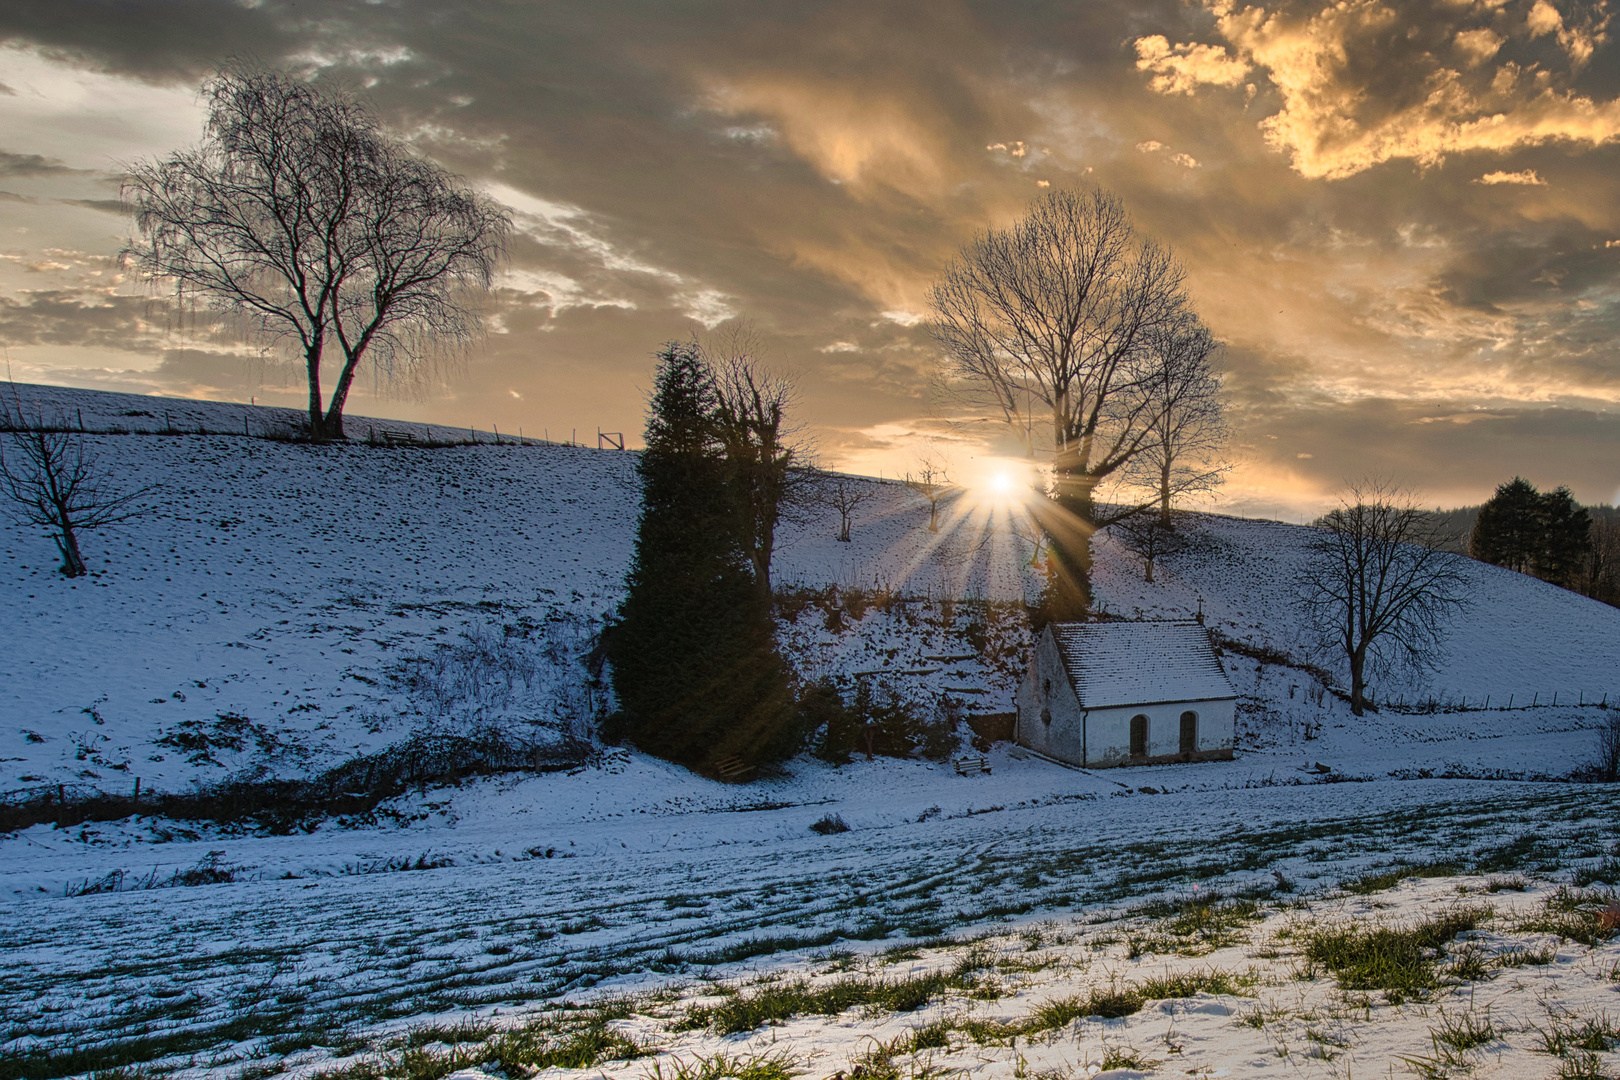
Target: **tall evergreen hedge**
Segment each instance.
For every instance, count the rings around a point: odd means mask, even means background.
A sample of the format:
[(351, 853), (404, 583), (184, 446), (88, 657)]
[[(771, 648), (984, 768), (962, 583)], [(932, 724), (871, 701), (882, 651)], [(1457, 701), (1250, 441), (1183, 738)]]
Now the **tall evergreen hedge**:
[(711, 374), (695, 344), (670, 342), (661, 350), (643, 452), (637, 467), (643, 482), (643, 505), (626, 597), (606, 640), (619, 711), (609, 728), (650, 753), (701, 770), (734, 755), (751, 764), (788, 757), (798, 749), (800, 735), (786, 667), (777, 650), (769, 604), (753, 586), (752, 574), (737, 532), (736, 496), (713, 422), (715, 400)]

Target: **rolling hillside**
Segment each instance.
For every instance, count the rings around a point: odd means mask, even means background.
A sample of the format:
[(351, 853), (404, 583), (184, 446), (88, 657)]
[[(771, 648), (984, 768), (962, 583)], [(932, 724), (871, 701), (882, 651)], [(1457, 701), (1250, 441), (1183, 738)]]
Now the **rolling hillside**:
[[(303, 775), (424, 733), (458, 733), (492, 725), (544, 738), (589, 735), (588, 715), (601, 701), (582, 660), (619, 599), (638, 514), (633, 454), (560, 445), (496, 445), (483, 433), (477, 445), (321, 447), (213, 432), (278, 429), (290, 412), (22, 386), (23, 399), (94, 431), (123, 428), (133, 433), (85, 436), (124, 488), (151, 486), (149, 514), (84, 541), (91, 578), (68, 582), (55, 573), (53, 545), (34, 532), (5, 525), (0, 648), (5, 723), (0, 728), (0, 791), (69, 783), (108, 791), (177, 789), (241, 774)], [(920, 704), (952, 692), (976, 711), (1008, 710), (1027, 633), (1006, 602), (1033, 588), (1004, 520), (959, 504), (940, 535), (926, 531), (926, 507), (900, 485), (872, 483), (879, 497), (861, 509), (850, 544), (836, 542), (836, 515), (813, 507), (784, 530), (774, 572), (779, 586), (816, 594), (781, 627), (785, 646), (806, 677), (891, 669), (887, 682)], [(1499, 705), (1620, 699), (1613, 657), (1620, 655), (1620, 612), (1500, 568), (1468, 563), (1475, 603), (1456, 623), (1438, 671), (1379, 687), (1382, 696)], [(1213, 628), (1234, 641), (1304, 659), (1307, 639), (1291, 595), (1307, 529), (1204, 515), (1196, 519), (1193, 549), (1168, 561), (1152, 586), (1106, 535), (1097, 541), (1099, 595), (1112, 613), (1129, 617), (1189, 617), (1201, 607)], [(1233, 654), (1233, 684), (1282, 716), (1304, 704), (1301, 672), (1271, 673)], [(1470, 713), (1473, 731), (1532, 736), (1546, 727), (1547, 713)], [(350, 431), (409, 430), (442, 439), (451, 433), (352, 417)], [(1567, 754), (1524, 769), (1555, 774), (1568, 768)]]

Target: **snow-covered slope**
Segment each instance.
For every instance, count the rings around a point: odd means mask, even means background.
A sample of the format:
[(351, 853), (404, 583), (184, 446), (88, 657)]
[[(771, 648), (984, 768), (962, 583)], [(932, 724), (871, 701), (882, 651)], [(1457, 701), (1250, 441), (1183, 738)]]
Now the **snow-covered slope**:
[[(1477, 703), (1490, 696), (1493, 704), (1547, 702), (1557, 691), (1560, 705), (1571, 701), (1620, 700), (1620, 611), (1530, 577), (1487, 564), (1462, 559), (1471, 605), (1453, 620), (1434, 672), (1404, 672), (1376, 689), (1391, 701), (1418, 696)], [(1188, 551), (1165, 560), (1152, 585), (1143, 581), (1139, 562), (1105, 536), (1097, 542), (1098, 591), (1113, 612), (1135, 618), (1185, 617), (1202, 607), (1211, 626), (1230, 637), (1305, 658), (1312, 640), (1297, 602), (1294, 581), (1307, 556), (1308, 528), (1283, 523), (1196, 515), (1196, 539)]]
[[(82, 541), (92, 576), (75, 582), (58, 576), (52, 543), (37, 530), (1, 525), (0, 603), (9, 614), (0, 629), (0, 791), (67, 783), (113, 791), (180, 787), (254, 768), (284, 774), (308, 771), (394, 743), (412, 732), (490, 722), (549, 731), (588, 719), (587, 676), (580, 658), (621, 595), (639, 511), (634, 454), (548, 444), (391, 447), (356, 444), (328, 448), (233, 435), (246, 414), (254, 431), (293, 419), (241, 406), (19, 386), (23, 402), (93, 432), (140, 424), (139, 433), (83, 436), (121, 489), (150, 488), (148, 514)], [(815, 516), (787, 527), (780, 540), (777, 577), (790, 586), (878, 590), (938, 598), (1018, 590), (1017, 566), (997, 580), (987, 551), (940, 558), (923, 508), (899, 485), (874, 483), (850, 544), (836, 542), (836, 524)], [(921, 669), (924, 656), (963, 652), (942, 612), (921, 618), (918, 605), (874, 616), (867, 631), (826, 631), (818, 608), (787, 628), (812, 676), (878, 667)], [(966, 657), (925, 684), (961, 683), (973, 695), (986, 691), (982, 665)], [(887, 656), (871, 656), (872, 628), (892, 617), (894, 633), (879, 632)], [(386, 424), (357, 418), (351, 433)], [(211, 434), (157, 434), (170, 428)]]
[[(68, 582), (56, 574), (53, 545), (35, 531), (4, 525), (0, 568), (0, 793), (71, 782), (106, 791), (180, 789), (253, 770), (285, 775), (308, 773), (423, 733), (493, 724), (541, 738), (585, 723), (594, 704), (582, 658), (620, 596), (638, 514), (634, 454), (555, 445), (461, 445), (432, 449), (363, 445), (320, 447), (219, 433), (292, 419), (243, 406), (19, 386), (23, 402), (92, 430), (145, 425), (146, 433), (84, 436), (124, 488), (152, 485), (149, 514), (84, 541), (92, 577)], [(1017, 546), (989, 517), (960, 505), (942, 533), (926, 530), (927, 506), (898, 484), (873, 484), (878, 497), (860, 509), (851, 543), (838, 543), (836, 514), (813, 509), (783, 530), (774, 571), (779, 584), (820, 593), (783, 624), (784, 645), (807, 677), (888, 670), (887, 681), (920, 703), (950, 692), (981, 713), (1009, 709), (1026, 633), (1011, 603), (1026, 587)], [(1385, 693), (1523, 703), (1619, 698), (1620, 612), (1504, 570), (1469, 563), (1477, 603), (1457, 624), (1433, 682), (1414, 677), (1379, 688)], [(1188, 617), (1200, 608), (1225, 636), (1303, 658), (1306, 638), (1291, 592), (1307, 531), (1293, 525), (1199, 516), (1194, 548), (1166, 562), (1155, 585), (1142, 582), (1136, 562), (1104, 537), (1097, 541), (1099, 594), (1112, 612), (1135, 617)], [(1333, 717), (1333, 702), (1307, 704), (1301, 674), (1231, 657), (1228, 672), (1270, 728), (1307, 730)], [(1538, 737), (1545, 714), (1472, 713), (1471, 731)], [(405, 430), (410, 426), (357, 418), (350, 431)], [(1574, 716), (1553, 725), (1566, 734), (1588, 722)], [(168, 428), (212, 433), (160, 435)]]

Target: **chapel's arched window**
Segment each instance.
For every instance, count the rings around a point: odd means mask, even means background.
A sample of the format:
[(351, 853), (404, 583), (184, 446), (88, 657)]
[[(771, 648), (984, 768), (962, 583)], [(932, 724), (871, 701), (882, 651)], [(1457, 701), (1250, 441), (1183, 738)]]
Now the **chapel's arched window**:
[(1188, 710), (1182, 713), (1180, 717), (1180, 753), (1188, 754), (1198, 751), (1198, 716), (1196, 712)]
[(1130, 725), (1130, 757), (1143, 757), (1147, 755), (1148, 749), (1149, 719), (1145, 714), (1139, 714), (1131, 718)]

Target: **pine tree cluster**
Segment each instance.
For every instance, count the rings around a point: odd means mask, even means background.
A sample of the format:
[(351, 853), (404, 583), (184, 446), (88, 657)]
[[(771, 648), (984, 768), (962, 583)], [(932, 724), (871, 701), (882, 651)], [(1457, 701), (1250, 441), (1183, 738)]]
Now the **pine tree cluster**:
[(661, 350), (644, 449), (637, 467), (643, 483), (643, 504), (626, 598), (606, 641), (619, 708), (605, 734), (625, 738), (651, 754), (701, 770), (733, 757), (751, 765), (785, 758), (798, 750), (804, 736), (786, 665), (777, 649), (769, 596), (757, 588), (742, 536), (745, 518), (737, 469), (724, 452), (716, 424), (717, 397), (712, 373), (695, 343), (669, 343)]
[(1543, 494), (1521, 477), (1499, 486), (1492, 497), (1480, 508), (1469, 541), (1469, 554), (1476, 559), (1532, 575), (1564, 587), (1570, 587), (1581, 572), (1591, 548), (1591, 519), (1588, 510), (1576, 504), (1567, 486)]

